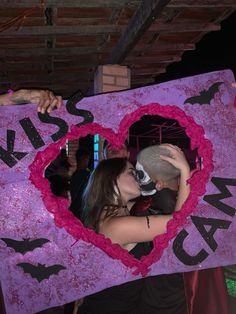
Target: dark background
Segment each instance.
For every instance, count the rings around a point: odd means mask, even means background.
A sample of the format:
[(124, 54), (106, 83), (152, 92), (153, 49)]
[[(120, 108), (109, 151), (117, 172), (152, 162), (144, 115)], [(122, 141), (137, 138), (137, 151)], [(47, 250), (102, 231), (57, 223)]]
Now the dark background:
[[(181, 61), (172, 64), (167, 67), (167, 72), (157, 77), (155, 84), (186, 77), (219, 70), (229, 69), (233, 71), (235, 78), (236, 76), (236, 11), (221, 23), (221, 30), (219, 31), (208, 33), (197, 43), (195, 51), (186, 51), (183, 55)], [(189, 152), (189, 158), (190, 164), (195, 158), (196, 152), (190, 152), (190, 141), (185, 132), (180, 132), (180, 126), (176, 120), (167, 120), (159, 116), (144, 116), (141, 120), (132, 125), (129, 132), (130, 136), (129, 141), (130, 148), (135, 150), (134, 153), (147, 146), (160, 143), (158, 131), (156, 132), (156, 136), (147, 138), (142, 136), (142, 134), (155, 134), (154, 130), (158, 129), (158, 125), (167, 125), (172, 127), (172, 132), (167, 132), (163, 128), (162, 135), (162, 142), (166, 142), (178, 145)], [(139, 143), (137, 148), (137, 135), (139, 138)], [(176, 126), (176, 132), (174, 129)]]
[(156, 78), (156, 83), (159, 83), (167, 81), (208, 72), (226, 69), (231, 69), (234, 73), (235, 78), (236, 76), (236, 11), (225, 20), (221, 24), (221, 30), (207, 34), (203, 37), (201, 41), (196, 44), (196, 49), (193, 51), (186, 51), (182, 57), (182, 61), (168, 65), (167, 72), (161, 75)]
[[(231, 69), (236, 77), (236, 11), (221, 23), (221, 30), (219, 31), (208, 33), (196, 44), (196, 49), (192, 51), (186, 51), (183, 55), (181, 61), (172, 64), (167, 67), (167, 72), (157, 77), (155, 84), (177, 79), (209, 72), (227, 69)], [(180, 126), (176, 120), (166, 120), (165, 118), (158, 116), (144, 116), (141, 120), (132, 125), (129, 131), (129, 144), (131, 149), (138, 150), (151, 145), (160, 143), (158, 131), (154, 137), (143, 137), (142, 134), (153, 134), (158, 125), (176, 126), (176, 134), (173, 129), (171, 132), (166, 132), (163, 128), (162, 137), (162, 142), (174, 143), (184, 149), (190, 149), (190, 141), (184, 132), (179, 131)], [(137, 148), (137, 136), (139, 136), (139, 144)], [(91, 150), (93, 143), (91, 139)]]

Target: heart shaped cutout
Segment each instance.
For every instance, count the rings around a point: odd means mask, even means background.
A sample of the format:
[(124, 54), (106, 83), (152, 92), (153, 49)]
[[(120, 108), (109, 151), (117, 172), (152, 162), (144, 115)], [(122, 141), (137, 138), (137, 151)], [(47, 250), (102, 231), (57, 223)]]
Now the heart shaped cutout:
[[(135, 268), (134, 274), (140, 273), (146, 275), (150, 266), (161, 258), (164, 250), (168, 245), (169, 241), (173, 239), (177, 234), (179, 228), (185, 225), (187, 216), (188, 216), (197, 209), (198, 198), (204, 194), (206, 184), (213, 169), (213, 164), (212, 157), (213, 155), (211, 142), (204, 137), (204, 129), (195, 122), (192, 117), (186, 115), (184, 111), (177, 107), (168, 105), (162, 106), (155, 103), (142, 106), (137, 110), (125, 116), (120, 124), (118, 133), (114, 133), (112, 129), (105, 128), (97, 123), (86, 124), (79, 127), (71, 126), (71, 131), (63, 138), (56, 143), (50, 145), (43, 151), (37, 154), (33, 163), (29, 166), (30, 172), (30, 181), (41, 191), (43, 201), (47, 210), (53, 214), (56, 226), (63, 228), (77, 241), (82, 240), (90, 243), (98, 247), (111, 257), (120, 260), (126, 267)], [(102, 234), (97, 234), (92, 230), (85, 228), (81, 222), (68, 210), (69, 204), (67, 200), (53, 195), (50, 189), (50, 185), (47, 179), (43, 177), (44, 170), (47, 166), (59, 153), (60, 147), (64, 146), (67, 140), (74, 140), (89, 134), (93, 135), (98, 134), (107, 139), (112, 145), (117, 146), (121, 145), (127, 137), (127, 133), (131, 125), (141, 119), (142, 115), (158, 115), (168, 119), (174, 119), (178, 121), (181, 126), (186, 128), (186, 133), (191, 140), (191, 149), (197, 148), (199, 154), (203, 159), (203, 169), (195, 174), (190, 180), (191, 188), (191, 192), (189, 197), (180, 212), (174, 213), (173, 219), (168, 222), (166, 234), (158, 235), (154, 240), (154, 248), (148, 256), (143, 256), (140, 261), (135, 258), (117, 244), (112, 244), (109, 238), (105, 238)]]

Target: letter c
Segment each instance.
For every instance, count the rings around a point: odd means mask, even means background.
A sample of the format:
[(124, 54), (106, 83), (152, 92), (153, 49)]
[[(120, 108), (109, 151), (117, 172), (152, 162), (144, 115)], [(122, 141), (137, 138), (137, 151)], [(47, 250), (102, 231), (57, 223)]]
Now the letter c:
[(197, 254), (193, 256), (188, 254), (184, 249), (183, 246), (184, 241), (187, 237), (189, 235), (187, 231), (184, 228), (176, 237), (173, 243), (173, 251), (176, 256), (183, 264), (188, 265), (195, 265), (199, 264), (205, 260), (209, 254), (204, 249), (200, 250)]

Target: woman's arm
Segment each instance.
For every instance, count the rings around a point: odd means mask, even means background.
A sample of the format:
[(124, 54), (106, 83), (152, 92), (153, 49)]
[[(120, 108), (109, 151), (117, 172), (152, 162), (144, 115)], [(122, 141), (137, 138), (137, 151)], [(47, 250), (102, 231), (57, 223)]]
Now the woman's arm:
[[(100, 233), (104, 234), (105, 236), (110, 238), (113, 243), (117, 243), (123, 246), (127, 244), (141, 242), (152, 241), (157, 235), (162, 234), (166, 231), (168, 221), (172, 219), (172, 215), (150, 215), (152, 216), (140, 217), (127, 216), (119, 217), (115, 217), (111, 218), (104, 222), (100, 226)], [(181, 149), (176, 146), (169, 144), (163, 144), (163, 146), (171, 152), (170, 156), (161, 156), (161, 159), (165, 160), (180, 170), (180, 174), (179, 189), (175, 210), (180, 210), (183, 204), (187, 198), (190, 192), (190, 187), (187, 181), (190, 176), (190, 169), (187, 161), (184, 154)]]
[(24, 103), (35, 103), (37, 106), (37, 111), (43, 113), (47, 112), (51, 112), (54, 107), (58, 108), (61, 106), (62, 102), (62, 97), (60, 96), (55, 96), (54, 93), (48, 90), (35, 90), (19, 89), (21, 90), (14, 91), (10, 91), (10, 92), (6, 94), (0, 95), (0, 105), (4, 106), (21, 104)]
[(139, 217), (131, 216), (113, 217), (103, 223), (100, 227), (99, 233), (103, 234), (107, 237), (111, 239), (112, 243), (117, 243), (123, 246), (127, 244), (142, 242), (152, 241), (157, 235), (162, 234), (166, 232), (166, 228), (168, 221), (173, 217), (170, 215), (152, 215), (150, 216)]

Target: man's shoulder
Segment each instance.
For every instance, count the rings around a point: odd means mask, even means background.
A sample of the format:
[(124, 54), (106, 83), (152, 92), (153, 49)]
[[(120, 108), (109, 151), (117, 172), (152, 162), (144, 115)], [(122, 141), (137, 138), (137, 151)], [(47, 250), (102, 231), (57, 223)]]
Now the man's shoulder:
[(79, 169), (81, 170), (76, 170), (71, 177), (71, 181), (73, 178), (81, 177), (82, 175), (82, 177), (87, 176), (90, 174), (90, 171), (87, 169)]

